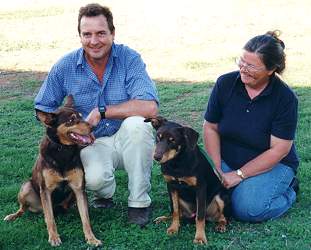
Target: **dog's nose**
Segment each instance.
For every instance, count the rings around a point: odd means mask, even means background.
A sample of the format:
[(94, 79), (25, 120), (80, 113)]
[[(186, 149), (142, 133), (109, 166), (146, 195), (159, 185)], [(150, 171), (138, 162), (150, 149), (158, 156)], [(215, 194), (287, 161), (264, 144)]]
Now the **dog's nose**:
[(163, 158), (162, 157), (160, 154), (154, 154), (154, 160), (159, 161)]

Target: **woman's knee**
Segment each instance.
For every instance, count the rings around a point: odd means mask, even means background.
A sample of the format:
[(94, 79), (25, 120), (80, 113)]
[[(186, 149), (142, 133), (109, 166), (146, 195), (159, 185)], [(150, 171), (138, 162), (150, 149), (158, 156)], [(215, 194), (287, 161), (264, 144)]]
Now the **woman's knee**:
[(235, 190), (232, 195), (232, 212), (235, 218), (242, 221), (254, 222), (258, 222), (266, 220), (266, 216), (269, 211), (270, 204), (269, 203), (268, 199), (263, 196), (265, 195), (251, 195), (246, 191), (248, 190)]

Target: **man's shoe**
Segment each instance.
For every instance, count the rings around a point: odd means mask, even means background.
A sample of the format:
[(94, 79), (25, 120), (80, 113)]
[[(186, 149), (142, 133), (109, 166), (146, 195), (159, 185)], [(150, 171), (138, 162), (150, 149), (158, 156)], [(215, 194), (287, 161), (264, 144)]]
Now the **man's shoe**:
[(151, 213), (152, 213), (152, 209), (149, 205), (149, 207), (142, 208), (138, 208), (128, 207), (128, 219), (129, 223), (134, 224), (136, 224), (142, 227), (146, 226), (150, 221)]
[(98, 198), (93, 200), (92, 205), (95, 208), (111, 208), (115, 206), (115, 203), (114, 203), (112, 198), (106, 198), (108, 199), (102, 198)]
[(290, 188), (291, 186), (296, 193), (297, 195), (299, 191), (299, 181), (297, 177), (295, 176), (292, 181), (290, 185)]

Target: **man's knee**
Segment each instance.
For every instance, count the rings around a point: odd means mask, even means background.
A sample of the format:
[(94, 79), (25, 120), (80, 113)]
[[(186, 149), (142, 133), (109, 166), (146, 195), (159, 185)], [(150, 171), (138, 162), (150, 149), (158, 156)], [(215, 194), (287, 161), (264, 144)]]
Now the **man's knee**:
[(152, 128), (150, 124), (144, 122), (144, 118), (139, 116), (131, 116), (133, 117), (129, 117), (124, 120), (120, 129), (122, 129), (122, 134), (128, 137), (129, 139), (130, 137), (132, 142), (138, 142), (149, 140), (153, 140), (153, 132)]
[(112, 184), (114, 181), (114, 176), (112, 172), (104, 171), (100, 173), (97, 171), (86, 171), (85, 174), (85, 181), (87, 190), (96, 191), (100, 190), (109, 185), (113, 185)]

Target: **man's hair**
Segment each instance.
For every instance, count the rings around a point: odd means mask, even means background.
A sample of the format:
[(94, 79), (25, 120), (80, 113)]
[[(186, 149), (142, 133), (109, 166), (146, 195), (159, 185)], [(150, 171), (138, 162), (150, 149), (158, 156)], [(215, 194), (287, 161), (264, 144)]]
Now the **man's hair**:
[(93, 4), (88, 4), (85, 6), (80, 8), (78, 18), (78, 29), (79, 35), (81, 31), (80, 26), (81, 18), (84, 16), (88, 17), (92, 17), (96, 16), (103, 15), (106, 17), (109, 29), (112, 34), (115, 30), (115, 28), (113, 22), (113, 17), (112, 13), (108, 7), (105, 7), (100, 5), (96, 3), (91, 3)]

